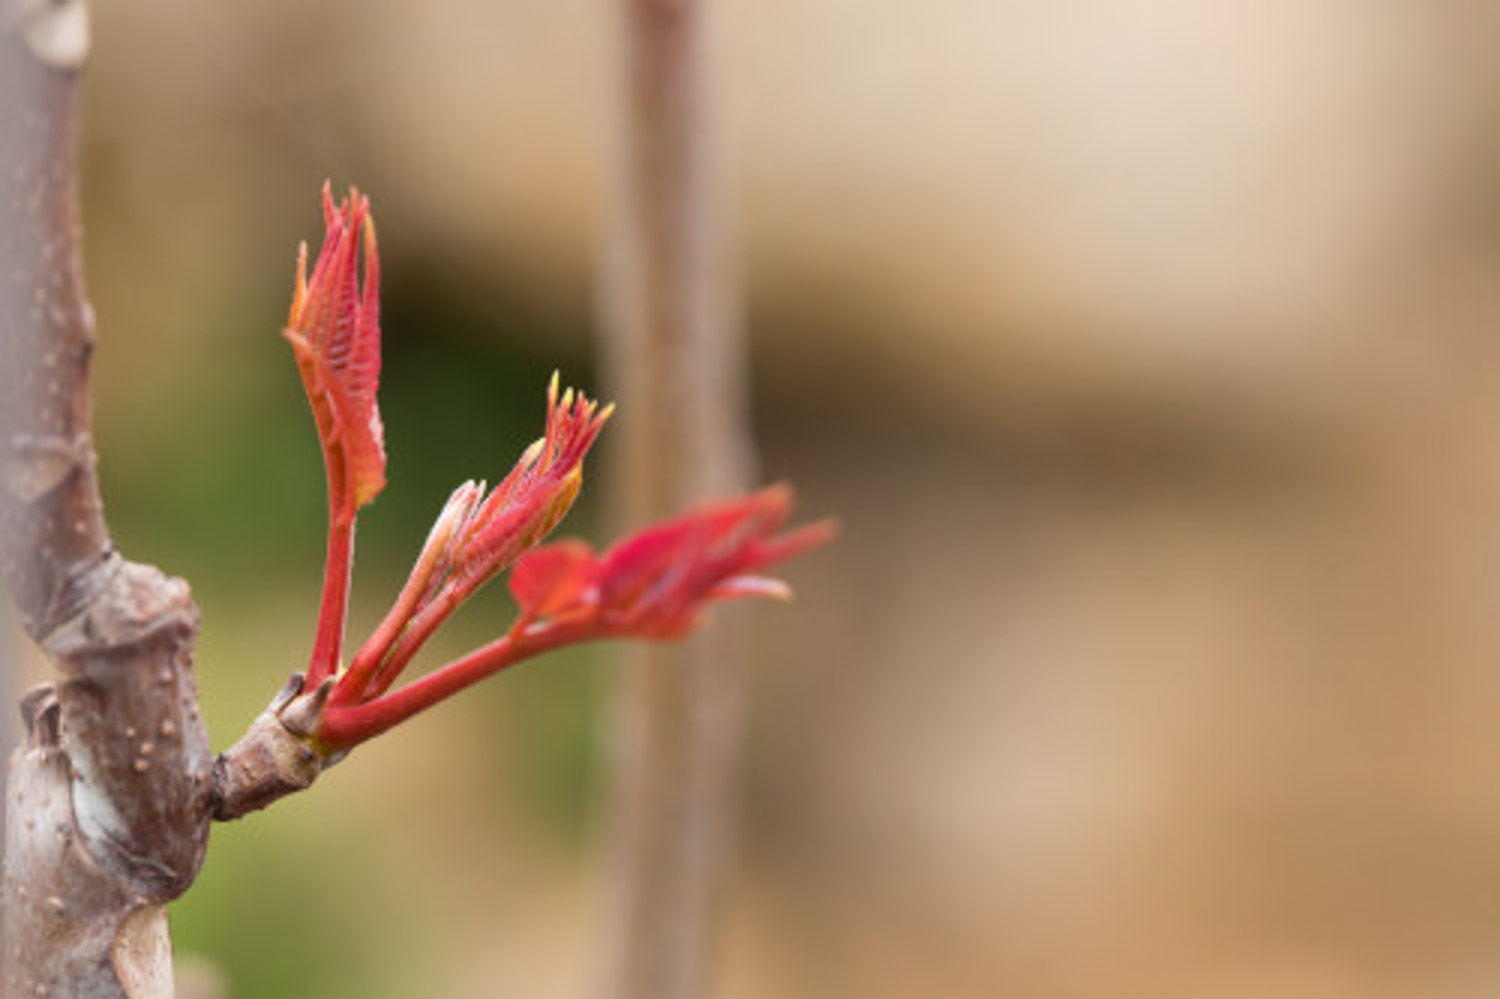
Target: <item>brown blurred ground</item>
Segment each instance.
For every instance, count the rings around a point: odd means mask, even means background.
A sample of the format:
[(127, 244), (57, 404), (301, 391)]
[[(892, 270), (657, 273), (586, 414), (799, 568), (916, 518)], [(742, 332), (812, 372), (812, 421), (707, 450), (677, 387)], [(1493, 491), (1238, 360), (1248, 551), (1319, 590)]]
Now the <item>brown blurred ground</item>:
[[(727, 4), (723, 18), (724, 94), (753, 335), (765, 473), (797, 482), (808, 510), (842, 517), (845, 538), (790, 570), (799, 601), (758, 611), (756, 702), (741, 873), (724, 968), (725, 996), (1455, 997), (1500, 995), (1500, 626), (1500, 90), (1494, 5), (1308, 2), (864, 3)], [(542, 370), (586, 366), (609, 79), (605, 5), (499, 4), (99, 5), (86, 137), (91, 280), (101, 321), (100, 392), (106, 484), (126, 550), (188, 576), (205, 608), (202, 681), (217, 745), (226, 745), (305, 653), (315, 600), (321, 510), (316, 452), (277, 329), (297, 239), (316, 234), (315, 190), (325, 175), (373, 192), (392, 289), (388, 378), (393, 490), (375, 511), (356, 592), (367, 628), (430, 507), (460, 478), (498, 472), (533, 431)], [(356, 756), (315, 793), (217, 835), (204, 880), (175, 915), (180, 946), (218, 961), (238, 995), (581, 995), (596, 923), (598, 701), (607, 686), (605, 662), (581, 659), (521, 672)], [(443, 376), (515, 357), (528, 374), (497, 376), (516, 401), (468, 411)], [(277, 900), (315, 880), (328, 900), (290, 914)]]

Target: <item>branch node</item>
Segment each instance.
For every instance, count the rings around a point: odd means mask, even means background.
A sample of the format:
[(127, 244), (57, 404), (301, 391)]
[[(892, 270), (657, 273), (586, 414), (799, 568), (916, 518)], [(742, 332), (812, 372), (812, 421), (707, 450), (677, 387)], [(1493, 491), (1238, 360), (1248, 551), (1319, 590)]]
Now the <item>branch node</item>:
[(40, 639), (44, 647), (69, 671), (103, 681), (110, 680), (124, 654), (168, 637), (195, 632), (198, 618), (185, 581), (166, 576), (154, 567), (126, 561), (110, 550), (99, 560), (72, 571), (54, 599), (61, 605), (56, 616), (61, 622), (53, 631)]
[(281, 797), (308, 788), (333, 760), (323, 756), (306, 737), (313, 729), (332, 688), (331, 677), (310, 693), (302, 693), (303, 675), (298, 673), (280, 690), (239, 741), (215, 760), (213, 770), (212, 809), (214, 820), (229, 821), (265, 807)]

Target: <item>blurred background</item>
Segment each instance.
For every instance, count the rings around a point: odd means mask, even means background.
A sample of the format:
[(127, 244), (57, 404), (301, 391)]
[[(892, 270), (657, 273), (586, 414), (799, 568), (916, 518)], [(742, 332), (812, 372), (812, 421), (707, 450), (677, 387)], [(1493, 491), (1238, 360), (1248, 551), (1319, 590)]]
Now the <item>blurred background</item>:
[[(1287, 0), (863, 3), (721, 2), (720, 95), (749, 326), (762, 478), (795, 481), (807, 515), (837, 514), (842, 540), (788, 567), (795, 603), (724, 611), (754, 617), (755, 661), (740, 861), (720, 969), (722, 997), (1494, 997), (1500, 985), (1500, 71), (1496, 4)], [(595, 267), (611, 102), (609, 8), (602, 2), (203, 4), (97, 4), (83, 141), (88, 274), (102, 333), (96, 368), (100, 465), (115, 538), (127, 553), (189, 579), (204, 613), (199, 678), (215, 749), (229, 745), (308, 652), (320, 581), (325, 506), (319, 450), (289, 351), (280, 339), (298, 241), (322, 234), (317, 192), (325, 177), (371, 192), (384, 251), (386, 356), (382, 393), (392, 485), (362, 519), (351, 634), (375, 625), (447, 491), (466, 477), (498, 477), (539, 430), (547, 374), (595, 389)], [(603, 730), (610, 654), (602, 648), (524, 666), (363, 749), (308, 793), (215, 833), (202, 880), (172, 911), (185, 977), (218, 978), (234, 997), (582, 996), (598, 941)], [(498, 591), (441, 634), (433, 659), (491, 637), (510, 617)], [(566, 530), (603, 541), (587, 497)], [(608, 433), (591, 467), (608, 474)]]

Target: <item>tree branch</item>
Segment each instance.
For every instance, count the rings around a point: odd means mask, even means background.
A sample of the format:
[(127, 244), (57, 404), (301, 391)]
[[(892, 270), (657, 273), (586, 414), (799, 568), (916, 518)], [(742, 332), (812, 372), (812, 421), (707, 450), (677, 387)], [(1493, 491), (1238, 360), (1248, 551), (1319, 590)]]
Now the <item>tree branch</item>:
[[(625, 524), (652, 521), (711, 496), (740, 492), (749, 479), (750, 447), (745, 414), (744, 353), (728, 251), (715, 140), (707, 109), (709, 5), (705, 0), (623, 0), (617, 7), (618, 104), (612, 168), (613, 212), (603, 260), (603, 323), (611, 395), (631, 402), (616, 431), (614, 459), (615, 517)], [(703, 995), (732, 813), (738, 758), (742, 644), (722, 621), (679, 645), (631, 647), (620, 652), (628, 661), (614, 704), (615, 720), (603, 994), (614, 999), (676, 999)]]
[(198, 617), (185, 583), (118, 557), (109, 541), (94, 470), (89, 379), (94, 323), (82, 280), (76, 185), (77, 80), (89, 50), (87, 13), (82, 0), (4, 0), (0, 5), (0, 307), (0, 516), (7, 542), (0, 565), (26, 631), (70, 679), (32, 691), (23, 706), (27, 737), (10, 764), (3, 901), (6, 994), (169, 997), (172, 977), (164, 905), (193, 882), (207, 842), (210, 756), (190, 662)]

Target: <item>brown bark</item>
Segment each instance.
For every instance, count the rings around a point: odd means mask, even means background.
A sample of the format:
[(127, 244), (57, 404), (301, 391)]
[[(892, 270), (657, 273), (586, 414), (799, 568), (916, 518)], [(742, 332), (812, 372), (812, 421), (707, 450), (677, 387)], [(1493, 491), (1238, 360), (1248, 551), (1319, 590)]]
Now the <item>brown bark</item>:
[[(603, 267), (603, 322), (611, 395), (629, 402), (613, 432), (614, 517), (619, 525), (650, 522), (704, 499), (742, 490), (748, 478), (750, 451), (746, 429), (743, 348), (735, 287), (731, 279), (716, 138), (708, 111), (710, 5), (700, 0), (622, 0), (617, 9), (618, 58), (613, 208)], [(735, 802), (741, 687), (740, 641), (720, 622), (680, 644), (621, 649), (624, 672), (615, 700), (611, 817), (602, 993), (612, 999), (677, 999), (704, 994)]]
[(121, 558), (110, 544), (94, 469), (89, 381), (94, 322), (82, 282), (75, 172), (77, 81), (88, 52), (87, 16), (82, 0), (6, 0), (0, 7), (0, 164), (0, 418), (0, 518), (5, 529), (3, 573), (25, 629), (68, 679), (33, 690), (24, 701), (25, 739), (10, 761), (3, 894), (5, 993), (11, 995), (166, 997), (171, 994), (170, 948), (164, 905), (191, 884), (201, 863), (208, 833), (211, 755), (198, 708), (191, 658), (198, 617), (185, 583)]
[(314, 750), (308, 740), (333, 687), (331, 678), (312, 691), (304, 692), (304, 674), (296, 673), (289, 680), (236, 744), (224, 752), (214, 761), (212, 807), (214, 820), (231, 821), (266, 807), (283, 797), (310, 787), (323, 770), (342, 759), (342, 755), (326, 757)]

